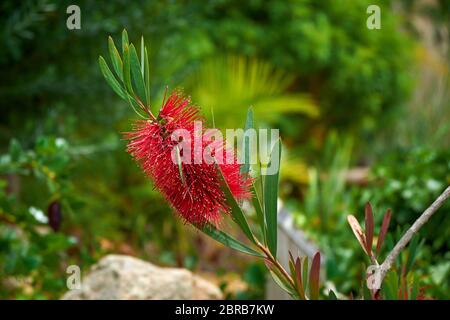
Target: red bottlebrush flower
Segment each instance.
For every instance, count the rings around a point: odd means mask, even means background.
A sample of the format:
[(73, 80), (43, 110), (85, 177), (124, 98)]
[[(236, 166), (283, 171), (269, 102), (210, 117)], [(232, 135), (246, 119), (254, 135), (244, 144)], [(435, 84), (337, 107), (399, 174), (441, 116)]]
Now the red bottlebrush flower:
[[(185, 97), (179, 92), (173, 92), (163, 104), (157, 120), (137, 120), (132, 132), (128, 132), (125, 136), (129, 141), (127, 150), (140, 165), (143, 170), (153, 181), (155, 186), (170, 203), (175, 210), (185, 221), (198, 225), (203, 225), (207, 222), (216, 224), (220, 221), (222, 213), (229, 213), (229, 209), (226, 203), (225, 195), (221, 187), (220, 176), (215, 164), (209, 164), (204, 161), (200, 163), (182, 163), (182, 176), (180, 176), (179, 165), (172, 160), (172, 150), (179, 143), (172, 140), (171, 134), (178, 129), (184, 129), (193, 137), (195, 128), (194, 121), (200, 121), (204, 125), (204, 120), (200, 115), (197, 107), (191, 104), (190, 99)], [(240, 166), (234, 156), (233, 163), (218, 164), (233, 196), (239, 201), (250, 198), (251, 194), (250, 190), (251, 178), (246, 174), (240, 174)], [(202, 138), (201, 149), (202, 155), (207, 143)], [(226, 153), (230, 151), (221, 142), (221, 146)], [(191, 148), (192, 159), (194, 159), (194, 148)]]

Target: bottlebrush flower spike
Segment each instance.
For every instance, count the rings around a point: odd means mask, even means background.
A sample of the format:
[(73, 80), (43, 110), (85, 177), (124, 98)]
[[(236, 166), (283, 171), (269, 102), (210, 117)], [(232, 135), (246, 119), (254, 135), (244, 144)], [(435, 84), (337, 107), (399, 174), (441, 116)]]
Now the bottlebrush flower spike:
[[(183, 96), (181, 92), (174, 91), (163, 103), (157, 121), (151, 120), (137, 120), (134, 126), (133, 131), (125, 134), (125, 138), (129, 140), (127, 150), (140, 165), (143, 170), (153, 181), (155, 186), (184, 220), (193, 224), (202, 226), (206, 223), (218, 224), (221, 219), (221, 213), (230, 213), (221, 185), (220, 174), (215, 163), (208, 164), (204, 161), (198, 164), (194, 163), (181, 163), (182, 176), (180, 176), (180, 169), (172, 158), (172, 150), (178, 143), (172, 140), (171, 134), (174, 130), (181, 129), (187, 130), (193, 138), (194, 134), (194, 121), (200, 121), (204, 125), (204, 120), (200, 115), (197, 107), (191, 104), (190, 99)], [(224, 163), (218, 165), (234, 197), (239, 201), (251, 198), (250, 190), (251, 178), (246, 174), (240, 174), (240, 167), (235, 158), (232, 164)], [(202, 139), (201, 154), (207, 145), (206, 139)], [(222, 150), (229, 154), (229, 150), (222, 143)], [(194, 148), (191, 148), (192, 160), (194, 157)]]

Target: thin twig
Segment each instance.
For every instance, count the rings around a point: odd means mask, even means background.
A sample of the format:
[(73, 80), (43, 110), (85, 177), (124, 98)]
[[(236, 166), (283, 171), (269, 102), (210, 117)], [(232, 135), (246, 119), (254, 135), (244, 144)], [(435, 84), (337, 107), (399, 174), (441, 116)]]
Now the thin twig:
[(138, 104), (143, 111), (147, 113), (152, 121), (157, 122), (157, 120), (156, 118), (148, 107), (146, 107), (140, 99), (136, 96), (135, 97), (135, 98)]
[(292, 278), (279, 262), (276, 258), (274, 258), (270, 251), (263, 245), (257, 240), (256, 241), (257, 245), (266, 256), (266, 257), (282, 274), (290, 284), (292, 287), (296, 287)]
[(402, 250), (404, 249), (411, 239), (418, 231), (430, 218), (442, 205), (450, 196), (450, 186), (448, 186), (440, 196), (430, 205), (414, 223), (406, 232), (397, 243), (380, 267), (380, 284), (382, 283), (385, 276), (392, 266), (394, 262)]

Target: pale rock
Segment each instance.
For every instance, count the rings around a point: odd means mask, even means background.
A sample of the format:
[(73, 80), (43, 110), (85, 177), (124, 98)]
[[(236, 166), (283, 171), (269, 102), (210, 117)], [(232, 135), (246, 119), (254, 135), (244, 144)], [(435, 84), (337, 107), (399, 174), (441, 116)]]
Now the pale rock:
[(222, 294), (217, 286), (185, 269), (169, 268), (164, 268), (158, 267), (150, 263), (133, 257), (121, 255), (108, 255), (103, 258), (96, 264), (91, 269), (82, 279), (81, 284), (81, 289), (71, 290), (64, 294), (62, 299), (69, 300), (91, 299), (108, 300), (125, 300), (134, 299), (138, 300), (161, 299), (175, 300), (178, 299), (222, 299)]

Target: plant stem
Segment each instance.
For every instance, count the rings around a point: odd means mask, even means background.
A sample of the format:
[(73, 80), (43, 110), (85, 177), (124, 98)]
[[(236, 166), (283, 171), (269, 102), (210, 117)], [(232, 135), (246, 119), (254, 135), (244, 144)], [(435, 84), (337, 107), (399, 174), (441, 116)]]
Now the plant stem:
[(283, 267), (276, 258), (274, 258), (269, 249), (263, 245), (257, 240), (256, 241), (257, 245), (266, 256), (267, 259), (280, 271), (293, 288), (295, 288), (295, 284), (293, 280), (289, 274)]
[(135, 97), (136, 100), (143, 111), (149, 115), (150, 119), (155, 122), (157, 122), (157, 120), (156, 118), (148, 107), (146, 107), (138, 97)]

